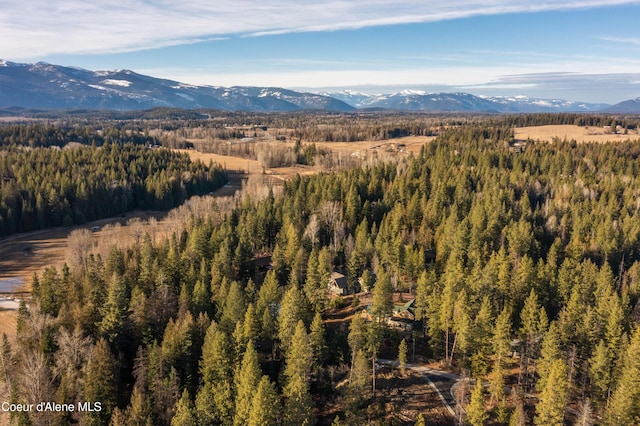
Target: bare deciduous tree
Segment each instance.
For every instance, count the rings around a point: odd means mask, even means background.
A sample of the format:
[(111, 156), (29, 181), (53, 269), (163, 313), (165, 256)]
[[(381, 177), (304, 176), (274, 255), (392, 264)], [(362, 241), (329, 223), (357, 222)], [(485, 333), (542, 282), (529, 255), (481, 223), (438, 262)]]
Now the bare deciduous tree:
[(141, 238), (144, 234), (145, 227), (145, 223), (139, 218), (135, 217), (128, 220), (127, 222), (127, 226), (129, 229), (129, 233), (133, 238), (136, 246), (138, 246)]
[(66, 376), (74, 381), (78, 380), (81, 371), (90, 353), (92, 344), (91, 338), (83, 336), (79, 327), (71, 332), (64, 328), (61, 329), (60, 334), (57, 339), (58, 348), (53, 369), (54, 374), (58, 377)]
[(85, 271), (88, 257), (93, 246), (93, 238), (91, 232), (86, 229), (78, 229), (71, 232), (67, 237), (67, 249), (65, 258), (67, 263), (72, 270), (79, 270), (83, 273)]
[(320, 214), (322, 221), (326, 224), (328, 229), (331, 230), (333, 236), (332, 240), (334, 251), (338, 251), (338, 247), (344, 236), (344, 225), (343, 218), (342, 203), (338, 201), (325, 201), (321, 207)]
[(318, 233), (320, 229), (320, 223), (317, 214), (312, 214), (309, 219), (308, 225), (306, 226), (303, 237), (309, 238), (313, 246), (315, 247), (318, 241)]
[[(22, 402), (29, 404), (44, 401), (53, 401), (54, 396), (53, 387), (52, 374), (43, 354), (40, 350), (34, 350), (29, 353), (25, 353), (19, 365), (19, 390)], [(38, 412), (34, 410), (31, 414), (31, 419), (34, 424), (50, 424), (53, 414), (50, 412)]]

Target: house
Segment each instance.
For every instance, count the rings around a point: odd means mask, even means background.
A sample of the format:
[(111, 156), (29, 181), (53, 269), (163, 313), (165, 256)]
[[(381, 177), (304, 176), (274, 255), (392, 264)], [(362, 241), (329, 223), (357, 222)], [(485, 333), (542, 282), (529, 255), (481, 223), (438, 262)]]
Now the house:
[(334, 270), (331, 274), (328, 285), (329, 293), (336, 295), (345, 295), (349, 293), (348, 289), (347, 278), (346, 276)]
[(392, 315), (388, 320), (388, 325), (395, 328), (412, 331), (414, 323), (416, 319), (415, 314), (415, 299), (412, 299), (401, 305), (399, 304), (394, 304), (394, 307)]
[[(402, 304), (394, 304), (394, 306), (391, 317), (387, 318), (386, 324), (390, 327), (409, 331), (413, 329), (413, 326), (416, 319), (415, 314), (415, 299), (412, 299)], [(362, 312), (362, 317), (368, 321), (373, 321), (372, 309), (372, 305), (368, 305)]]
[(401, 305), (395, 304), (393, 309), (392, 318), (403, 319), (413, 321), (415, 321), (415, 299), (412, 299)]

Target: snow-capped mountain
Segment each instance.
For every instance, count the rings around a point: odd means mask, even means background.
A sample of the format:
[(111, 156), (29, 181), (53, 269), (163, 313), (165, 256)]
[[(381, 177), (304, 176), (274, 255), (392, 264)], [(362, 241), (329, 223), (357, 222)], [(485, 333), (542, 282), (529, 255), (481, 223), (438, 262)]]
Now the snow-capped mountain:
[(511, 97), (481, 97), (500, 104), (504, 106), (503, 112), (591, 112), (600, 111), (608, 107), (608, 104), (596, 103), (590, 103), (570, 101), (561, 99), (544, 99), (532, 98), (525, 96), (515, 96)]
[(640, 114), (640, 96), (639, 98), (627, 100), (614, 105), (609, 107), (605, 109), (605, 112), (615, 113)]
[(47, 63), (23, 64), (0, 60), (0, 107), (63, 109), (139, 110), (157, 107), (169, 107), (187, 109), (210, 108), (223, 110), (270, 111), (292, 111), (306, 109), (348, 111), (358, 108), (434, 112), (465, 112), (520, 113), (543, 112), (640, 112), (640, 98), (615, 105), (585, 103), (556, 99), (539, 99), (522, 96), (504, 97), (477, 96), (466, 93), (429, 92), (422, 90), (408, 89), (389, 94), (370, 94), (349, 90), (319, 94), (299, 92), (282, 88), (197, 86), (139, 74), (129, 70), (97, 71), (53, 65)]
[(29, 108), (44, 108), (61, 109), (70, 108), (132, 110), (159, 107), (170, 107), (190, 109), (201, 108), (212, 108), (225, 110), (278, 111), (290, 111), (304, 109), (314, 109), (344, 111), (352, 111), (353, 107), (333, 98), (311, 93), (303, 93), (277, 88), (196, 86), (143, 75), (128, 70), (96, 71), (53, 65), (41, 62), (34, 64), (22, 64), (5, 61), (0, 61), (0, 107), (15, 106)]
[(477, 96), (466, 93), (443, 93), (439, 92), (431, 93), (420, 90), (412, 90), (408, 89), (390, 94), (368, 94), (347, 90), (339, 92), (329, 92), (323, 94), (343, 101), (357, 108), (376, 108), (418, 111), (441, 112), (586, 112), (600, 111), (610, 105), (604, 104), (582, 103), (557, 99), (537, 99), (524, 96), (502, 97)]

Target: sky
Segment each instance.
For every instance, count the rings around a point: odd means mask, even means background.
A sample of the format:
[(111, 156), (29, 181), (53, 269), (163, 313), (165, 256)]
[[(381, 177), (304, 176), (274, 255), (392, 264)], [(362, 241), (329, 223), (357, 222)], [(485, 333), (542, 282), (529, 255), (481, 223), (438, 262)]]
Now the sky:
[(387, 93), (408, 88), (436, 91), (459, 91), (476, 94), (568, 99), (577, 101), (614, 103), (640, 96), (640, 0), (395, 0), (99, 0), (0, 0), (0, 58), (16, 62), (46, 62), (95, 70), (130, 69), (136, 72), (192, 84), (223, 86), (273, 86), (312, 91), (331, 91), (349, 89), (370, 93)]

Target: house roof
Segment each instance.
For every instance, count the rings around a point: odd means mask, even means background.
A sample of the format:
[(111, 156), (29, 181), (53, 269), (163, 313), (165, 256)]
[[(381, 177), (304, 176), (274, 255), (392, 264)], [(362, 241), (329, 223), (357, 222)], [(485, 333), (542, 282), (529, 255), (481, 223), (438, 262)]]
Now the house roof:
[[(393, 311), (392, 315), (399, 315), (403, 313), (408, 311), (412, 314), (414, 314), (415, 305), (415, 299), (411, 299), (403, 304), (394, 304)], [(364, 309), (365, 313), (371, 314), (372, 309), (373, 305), (369, 303)]]
[(331, 281), (335, 281), (336, 285), (341, 288), (347, 288), (347, 280), (346, 276), (334, 270), (331, 274)]
[(415, 299), (411, 299), (402, 305), (395, 304), (394, 307), (394, 313), (401, 313), (406, 311), (410, 311), (412, 312), (414, 308)]

